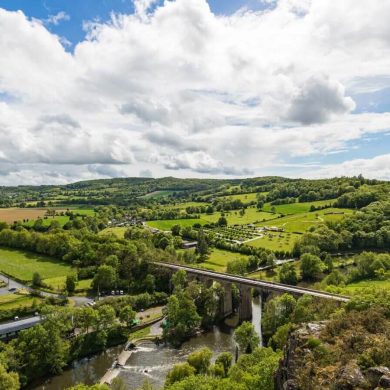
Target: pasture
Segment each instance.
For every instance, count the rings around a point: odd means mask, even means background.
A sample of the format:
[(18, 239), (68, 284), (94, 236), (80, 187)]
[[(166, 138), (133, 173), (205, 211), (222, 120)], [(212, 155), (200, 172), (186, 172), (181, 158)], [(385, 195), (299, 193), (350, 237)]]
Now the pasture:
[[(245, 211), (245, 215), (241, 216), (238, 210), (234, 210), (227, 212), (223, 212), (228, 222), (228, 225), (233, 225), (237, 224), (240, 225), (245, 224), (249, 224), (253, 223), (254, 224), (276, 218), (280, 215), (261, 211), (254, 207), (248, 207)], [(202, 214), (201, 217), (208, 222), (217, 222), (221, 216), (221, 212), (216, 212), (210, 215), (206, 214)]]
[(26, 283), (31, 281), (33, 276), (34, 272), (38, 272), (43, 279), (53, 278), (67, 275), (73, 273), (70, 265), (66, 263), (55, 260), (49, 257), (28, 252), (16, 250), (0, 248), (0, 271), (14, 278)]
[(129, 227), (109, 227), (99, 232), (98, 234), (101, 235), (113, 234), (119, 238), (124, 238), (124, 234), (128, 228)]
[[(274, 226), (282, 228), (287, 232), (295, 232), (304, 233), (309, 228), (323, 222), (328, 221), (335, 221), (339, 220), (343, 218), (347, 215), (352, 213), (352, 211), (348, 209), (329, 208), (329, 209), (320, 210), (318, 211), (305, 213), (288, 215), (284, 217), (278, 218), (268, 222), (262, 222), (255, 224), (258, 226)], [(342, 214), (326, 214), (328, 213), (344, 213)]]
[(272, 232), (266, 232), (266, 234), (262, 237), (246, 243), (247, 245), (260, 248), (269, 249), (273, 251), (291, 251), (293, 248), (295, 242), (299, 239), (300, 235), (292, 233)]
[(164, 197), (170, 196), (175, 191), (166, 190), (163, 190), (159, 191), (155, 191), (139, 197), (141, 198), (158, 199), (160, 199)]
[(200, 218), (201, 219), (183, 219), (163, 220), (147, 221), (147, 225), (154, 228), (164, 231), (168, 231), (172, 228), (171, 227), (175, 225), (179, 225), (183, 227), (189, 226), (193, 226), (193, 224), (198, 223), (202, 225), (203, 225), (209, 222), (204, 219)]
[(227, 263), (232, 260), (242, 258), (247, 258), (247, 256), (239, 253), (236, 253), (215, 248), (213, 248), (207, 259), (203, 262), (199, 264), (201, 266), (207, 269), (219, 272), (225, 272), (226, 270)]
[[(64, 290), (65, 288), (66, 280), (66, 276), (60, 276), (58, 277), (48, 278), (43, 280), (44, 284), (51, 290), (53, 291), (60, 292)], [(75, 292), (77, 293), (78, 292), (85, 291), (90, 289), (92, 284), (92, 279), (86, 279), (84, 280), (79, 280), (76, 284), (76, 288)]]
[(33, 306), (38, 305), (43, 300), (41, 298), (35, 297), (29, 295), (16, 293), (14, 294), (8, 294), (0, 296), (0, 311), (3, 311), (16, 309), (29, 308)]
[(274, 206), (276, 213), (284, 214), (297, 214), (302, 213), (309, 212), (311, 206), (320, 207), (328, 206), (331, 207), (336, 199), (329, 200), (324, 200), (308, 202), (296, 203), (277, 205), (273, 206), (269, 203), (264, 204), (263, 209), (265, 211), (270, 211)]
[(267, 192), (262, 192), (260, 193), (256, 193), (236, 194), (223, 196), (219, 196), (219, 198), (225, 198), (228, 200), (240, 200), (244, 203), (255, 202), (257, 201), (257, 194), (267, 195)]

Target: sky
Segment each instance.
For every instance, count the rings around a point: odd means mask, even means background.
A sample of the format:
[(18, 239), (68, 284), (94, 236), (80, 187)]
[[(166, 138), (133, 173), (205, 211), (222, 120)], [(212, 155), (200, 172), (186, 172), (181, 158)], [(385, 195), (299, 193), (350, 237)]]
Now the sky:
[(0, 185), (37, 184), (61, 184), (82, 180), (112, 177), (198, 177), (233, 178), (272, 175), (312, 178), (362, 175), (372, 178), (390, 180), (390, 23), (390, 0), (371, 0), (367, 2), (310, 0), (78, 0), (0, 0)]

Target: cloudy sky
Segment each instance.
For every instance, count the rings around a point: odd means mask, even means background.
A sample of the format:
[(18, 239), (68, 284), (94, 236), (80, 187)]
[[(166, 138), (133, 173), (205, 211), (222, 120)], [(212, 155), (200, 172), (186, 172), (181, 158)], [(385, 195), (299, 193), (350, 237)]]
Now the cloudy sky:
[(86, 179), (123, 176), (234, 177), (273, 175), (300, 177), (323, 177), (361, 174), (390, 180), (390, 1), (322, 0), (115, 0), (0, 0), (0, 185), (62, 183)]

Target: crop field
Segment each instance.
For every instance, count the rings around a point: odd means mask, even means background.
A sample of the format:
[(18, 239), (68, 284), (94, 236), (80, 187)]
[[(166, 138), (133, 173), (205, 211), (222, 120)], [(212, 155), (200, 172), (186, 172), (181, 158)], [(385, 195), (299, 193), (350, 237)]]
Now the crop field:
[(32, 253), (16, 250), (0, 248), (0, 272), (3, 272), (15, 278), (24, 282), (28, 282), (32, 280), (34, 272), (37, 272), (41, 275), (42, 279), (55, 278), (53, 277), (65, 276), (73, 272), (70, 265), (66, 263), (58, 261), (48, 257)]
[(332, 206), (336, 199), (332, 199), (330, 200), (324, 200), (309, 202), (286, 204), (272, 206), (270, 203), (266, 203), (263, 208), (264, 211), (270, 211), (274, 207), (276, 212), (282, 214), (297, 214), (302, 213), (309, 212), (311, 206), (319, 207), (328, 206)]
[(225, 272), (226, 270), (227, 263), (232, 260), (240, 258), (247, 258), (247, 256), (237, 253), (235, 253), (214, 248), (205, 262), (198, 264), (201, 266), (208, 269), (219, 272)]
[(44, 217), (47, 211), (47, 208), (0, 208), (0, 221), (11, 223), (18, 221), (29, 220), (33, 220)]
[(275, 251), (292, 251), (294, 244), (298, 239), (300, 235), (294, 233), (274, 232), (265, 232), (263, 237), (257, 239), (246, 243), (246, 245), (267, 249)]
[[(328, 208), (330, 209), (326, 209), (313, 212), (290, 215), (284, 217), (278, 218), (268, 222), (262, 222), (255, 224), (258, 226), (274, 226), (282, 228), (287, 232), (297, 232), (301, 233), (305, 232), (309, 228), (325, 221), (335, 221), (339, 220), (343, 218), (347, 215), (352, 213), (352, 211), (348, 209)], [(340, 213), (338, 214), (327, 214), (329, 213)]]

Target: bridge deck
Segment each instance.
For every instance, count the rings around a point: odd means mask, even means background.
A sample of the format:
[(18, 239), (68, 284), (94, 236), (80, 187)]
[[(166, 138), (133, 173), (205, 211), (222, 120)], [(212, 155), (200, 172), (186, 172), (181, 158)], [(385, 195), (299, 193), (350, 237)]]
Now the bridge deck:
[(307, 288), (299, 287), (261, 280), (257, 280), (235, 275), (206, 270), (187, 266), (178, 264), (159, 262), (153, 262), (154, 265), (176, 270), (184, 270), (188, 273), (199, 275), (204, 277), (208, 277), (211, 279), (234, 283), (249, 286), (255, 288), (264, 289), (283, 293), (287, 293), (303, 295), (305, 294), (320, 298), (329, 299), (342, 302), (346, 302), (350, 300), (350, 297)]

